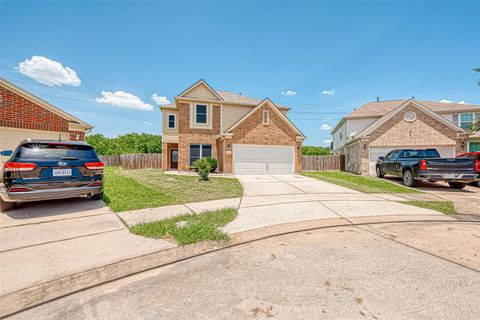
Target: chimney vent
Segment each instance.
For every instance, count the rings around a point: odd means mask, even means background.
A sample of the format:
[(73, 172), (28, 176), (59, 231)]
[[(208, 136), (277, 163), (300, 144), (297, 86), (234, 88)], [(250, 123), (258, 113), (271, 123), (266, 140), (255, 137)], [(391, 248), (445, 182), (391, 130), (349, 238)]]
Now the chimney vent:
[(379, 102), (379, 97), (378, 98), (377, 96), (376, 101)]

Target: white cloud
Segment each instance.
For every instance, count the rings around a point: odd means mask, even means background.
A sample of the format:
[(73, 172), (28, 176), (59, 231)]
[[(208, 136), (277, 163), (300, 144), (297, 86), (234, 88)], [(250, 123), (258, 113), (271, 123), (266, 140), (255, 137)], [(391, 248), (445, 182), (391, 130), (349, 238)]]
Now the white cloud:
[(288, 90), (286, 91), (282, 91), (281, 93), (282, 95), (293, 96), (297, 94), (297, 92), (296, 91)]
[(330, 130), (333, 128), (327, 123), (323, 123), (325, 124), (322, 124), (320, 129), (323, 130)]
[[(439, 101), (439, 102), (444, 103), (456, 103), (451, 100), (443, 99), (442, 99), (440, 100)], [(460, 100), (462, 101), (455, 102), (458, 104), (469, 104), (464, 100)]]
[(335, 95), (335, 90), (333, 89), (329, 89), (331, 90), (324, 90), (319, 93), (319, 94), (324, 95), (331, 96)]
[(64, 85), (75, 86), (80, 86), (81, 81), (74, 70), (68, 67), (64, 67), (60, 62), (54, 61), (42, 56), (32, 56), (32, 59), (26, 59), (22, 62), (20, 62), (16, 68), (20, 73), (33, 79), (40, 83), (50, 86), (60, 86)]
[(147, 121), (143, 121), (144, 124), (148, 126), (153, 126), (153, 123)]
[(154, 93), (151, 98), (157, 105), (161, 106), (166, 105), (171, 103), (167, 98), (166, 96), (161, 96), (156, 93)]
[(95, 98), (95, 101), (99, 103), (108, 104), (115, 106), (132, 109), (139, 110), (145, 110), (149, 111), (153, 110), (153, 106), (144, 102), (138, 97), (132, 94), (122, 91), (117, 91), (113, 92), (107, 91), (102, 91), (101, 93), (102, 97)]
[(334, 140), (330, 139), (326, 139), (322, 141), (324, 142), (322, 143), (327, 144), (329, 144)]

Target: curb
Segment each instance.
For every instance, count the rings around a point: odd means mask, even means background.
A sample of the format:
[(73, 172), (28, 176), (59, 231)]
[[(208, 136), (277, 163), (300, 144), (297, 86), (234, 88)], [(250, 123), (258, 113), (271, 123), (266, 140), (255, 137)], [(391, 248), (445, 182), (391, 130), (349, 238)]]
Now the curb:
[(270, 226), (232, 234), (230, 242), (226, 244), (207, 242), (169, 249), (156, 252), (120, 261), (100, 267), (84, 271), (60, 278), (38, 285), (7, 294), (0, 297), (0, 318), (4, 318), (45, 303), (106, 283), (160, 267), (221, 250), (276, 236), (299, 232), (325, 228), (370, 224), (412, 222), (449, 222), (466, 223), (449, 216), (431, 215), (412, 215), (408, 216), (374, 216), (350, 218), (335, 218), (306, 221)]

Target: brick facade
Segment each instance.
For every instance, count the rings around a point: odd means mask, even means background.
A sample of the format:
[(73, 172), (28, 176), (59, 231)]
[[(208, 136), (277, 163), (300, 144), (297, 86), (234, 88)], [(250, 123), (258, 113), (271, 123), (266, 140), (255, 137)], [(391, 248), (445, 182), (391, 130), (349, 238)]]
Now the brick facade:
[[(390, 147), (393, 149), (408, 148), (418, 146), (432, 146), (451, 145), (456, 147), (456, 154), (466, 152), (466, 144), (467, 135), (455, 130), (449, 126), (416, 107), (414, 104), (410, 104), (368, 135), (350, 143), (345, 146), (346, 162), (346, 170), (352, 172), (364, 175), (370, 174), (370, 147)], [(415, 121), (411, 122), (406, 122), (403, 118), (405, 113), (410, 112), (414, 112), (417, 117)]]
[(12, 91), (5, 87), (0, 86), (0, 127), (14, 128), (18, 129), (37, 130), (53, 132), (58, 132), (69, 133), (69, 139), (76, 141), (78, 133), (80, 142), (85, 139), (85, 131), (69, 131), (69, 121), (57, 114), (34, 102)]
[(177, 103), (178, 111), (178, 133), (179, 141), (178, 145), (179, 157), (178, 170), (183, 171), (188, 171), (191, 169), (190, 164), (190, 144), (208, 144), (212, 145), (212, 157), (218, 160), (218, 152), (217, 139), (220, 133), (220, 121), (221, 113), (219, 105), (212, 105), (212, 129), (204, 129), (190, 128), (190, 103)]
[[(193, 114), (190, 109), (193, 104), (186, 102), (176, 101), (177, 113), (178, 143), (178, 154), (179, 158), (178, 171), (188, 171), (192, 169), (190, 166), (190, 144), (208, 144), (212, 146), (212, 157), (218, 160), (218, 171), (225, 173), (233, 173), (232, 152), (232, 144), (274, 145), (292, 146), (295, 147), (295, 171), (301, 171), (301, 141), (297, 141), (298, 134), (277, 112), (269, 103), (266, 103), (255, 112), (243, 121), (232, 133), (226, 134), (222, 133), (221, 128), (221, 105), (214, 103), (211, 104), (211, 129), (207, 128), (191, 128), (191, 115)], [(168, 171), (170, 160), (167, 153), (172, 144), (170, 143), (163, 143), (163, 169)], [(263, 125), (263, 110), (269, 110), (269, 125)]]
[[(267, 102), (253, 114), (247, 118), (237, 127), (232, 132), (232, 138), (227, 140), (225, 159), (225, 173), (232, 173), (233, 170), (232, 144), (272, 145), (295, 146), (295, 172), (301, 172), (301, 141), (297, 141), (298, 135), (272, 107)], [(269, 122), (267, 125), (263, 124), (263, 111), (269, 111)]]

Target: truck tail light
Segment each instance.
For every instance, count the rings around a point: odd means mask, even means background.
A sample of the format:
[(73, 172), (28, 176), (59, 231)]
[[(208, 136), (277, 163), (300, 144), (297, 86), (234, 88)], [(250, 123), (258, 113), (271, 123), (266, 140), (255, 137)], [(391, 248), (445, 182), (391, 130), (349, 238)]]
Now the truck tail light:
[(18, 172), (31, 171), (35, 169), (37, 164), (33, 163), (13, 162), (6, 162), (4, 166), (4, 170), (10, 172)]
[(422, 171), (426, 171), (427, 169), (427, 164), (426, 160), (422, 159), (421, 161), (420, 159), (420, 170)]
[(475, 161), (475, 168), (479, 173), (480, 171), (480, 162), (477, 158)]
[(86, 168), (91, 170), (104, 169), (104, 163), (102, 162), (89, 162), (84, 164)]
[(96, 182), (92, 182), (92, 183), (88, 185), (92, 187), (97, 186), (102, 186), (103, 184), (103, 182), (101, 181), (94, 181)]
[(33, 190), (29, 188), (19, 187), (11, 187), (9, 191), (10, 192), (28, 192), (33, 191)]

